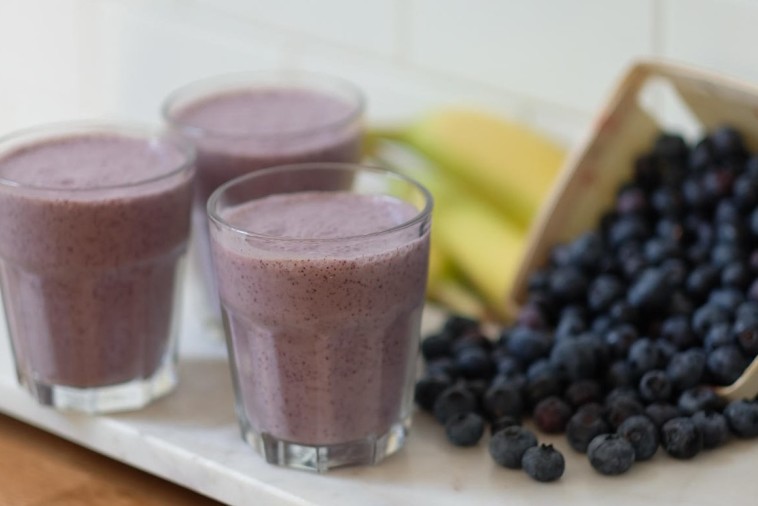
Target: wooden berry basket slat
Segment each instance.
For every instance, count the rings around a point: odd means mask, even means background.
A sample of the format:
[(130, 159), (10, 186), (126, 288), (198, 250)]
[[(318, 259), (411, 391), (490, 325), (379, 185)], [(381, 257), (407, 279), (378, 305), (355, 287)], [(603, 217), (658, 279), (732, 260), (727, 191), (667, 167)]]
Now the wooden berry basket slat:
[(750, 149), (758, 151), (758, 86), (695, 68), (659, 61), (642, 61), (632, 65), (624, 75), (595, 120), (586, 139), (569, 157), (554, 188), (531, 230), (525, 254), (511, 290), (507, 295), (507, 304), (512, 313), (524, 302), (529, 274), (545, 263), (552, 246), (569, 240), (594, 227), (603, 212), (611, 206), (618, 185), (632, 176), (633, 162), (637, 156), (649, 150), (656, 135), (662, 128), (657, 119), (641, 105), (641, 93), (650, 80), (662, 80), (668, 82), (699, 125), (706, 131), (726, 123), (742, 132)]

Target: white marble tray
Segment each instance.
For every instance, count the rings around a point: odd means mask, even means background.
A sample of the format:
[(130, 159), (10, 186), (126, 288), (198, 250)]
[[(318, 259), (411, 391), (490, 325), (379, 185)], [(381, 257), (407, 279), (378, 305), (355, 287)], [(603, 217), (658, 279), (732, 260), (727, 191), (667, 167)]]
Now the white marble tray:
[(604, 505), (661, 504), (696, 506), (753, 505), (758, 503), (758, 441), (733, 441), (727, 448), (704, 454), (689, 462), (678, 462), (660, 453), (650, 462), (637, 465), (627, 474), (616, 478), (601, 477), (592, 470), (584, 456), (573, 453), (561, 437), (543, 439), (559, 446), (567, 457), (567, 472), (559, 482), (547, 485), (535, 483), (522, 472), (498, 468), (486, 453), (486, 438), (476, 448), (461, 450), (447, 444), (441, 429), (426, 415), (418, 414), (406, 448), (377, 467), (344, 469), (320, 475), (277, 468), (267, 464), (241, 441), (233, 412), (233, 398), (223, 345), (203, 337), (200, 325), (191, 317), (195, 303), (191, 280), (188, 287), (185, 324), (181, 344), (181, 383), (176, 393), (140, 412), (114, 416), (92, 417), (60, 413), (36, 405), (16, 384), (6, 335), (0, 336), (0, 411), (138, 468), (229, 504), (302, 505), (450, 505), (454, 504), (497, 505), (547, 504), (554, 505)]

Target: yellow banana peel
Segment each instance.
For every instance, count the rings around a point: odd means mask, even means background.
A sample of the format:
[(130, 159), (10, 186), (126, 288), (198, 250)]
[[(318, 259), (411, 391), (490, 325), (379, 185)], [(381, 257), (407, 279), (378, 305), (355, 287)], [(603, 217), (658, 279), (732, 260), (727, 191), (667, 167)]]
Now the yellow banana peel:
[[(507, 289), (512, 282), (525, 244), (525, 235), (499, 211), (465, 190), (436, 166), (422, 156), (410, 146), (397, 141), (381, 140), (375, 143), (374, 157), (381, 163), (421, 182), (432, 194), (435, 200), (432, 222), (430, 269), (428, 292), (430, 297), (459, 312), (480, 317), (484, 315), (501, 319), (506, 318), (504, 298)], [(454, 272), (459, 271), (464, 279), (459, 279)]]
[(399, 135), (440, 167), (444, 171), (468, 187), (472, 194), (482, 197), (501, 210), (510, 221), (525, 230), (529, 226), (550, 189), (565, 157), (565, 151), (557, 144), (521, 125), (483, 112), (459, 109), (443, 109), (428, 115)]

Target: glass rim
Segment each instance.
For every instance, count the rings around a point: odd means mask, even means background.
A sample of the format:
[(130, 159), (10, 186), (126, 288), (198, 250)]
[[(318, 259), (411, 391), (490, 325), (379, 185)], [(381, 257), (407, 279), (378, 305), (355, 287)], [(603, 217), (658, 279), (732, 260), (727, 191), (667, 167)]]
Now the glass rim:
[[(166, 123), (173, 128), (190, 135), (232, 139), (251, 138), (269, 138), (283, 136), (290, 136), (294, 137), (311, 134), (322, 129), (333, 129), (348, 125), (362, 116), (366, 106), (366, 95), (353, 83), (345, 79), (327, 74), (302, 70), (257, 70), (220, 74), (194, 80), (174, 90), (167, 95), (161, 106), (161, 115)], [(319, 125), (276, 132), (255, 131), (233, 132), (222, 132), (216, 129), (180, 121), (175, 114), (183, 108), (176, 106), (181, 100), (206, 87), (212, 88), (188, 100), (187, 104), (193, 104), (226, 91), (236, 91), (248, 89), (266, 83), (266, 79), (292, 80), (294, 85), (301, 81), (304, 86), (317, 81), (328, 82), (346, 90), (351, 96), (351, 108), (345, 116)], [(220, 85), (214, 90), (213, 85)], [(229, 89), (224, 88), (225, 83)]]
[[(192, 143), (159, 127), (144, 123), (118, 120), (75, 120), (46, 123), (13, 131), (0, 137), (0, 161), (7, 155), (12, 154), (17, 149), (31, 146), (40, 143), (88, 134), (108, 134), (132, 136), (145, 141), (157, 139), (163, 143), (170, 144), (181, 156), (182, 162), (164, 173), (132, 182), (83, 188), (65, 188), (31, 184), (4, 177), (0, 173), (0, 187), (46, 192), (84, 194), (108, 190), (128, 189), (153, 184), (173, 177), (195, 167), (196, 152)], [(17, 141), (18, 145), (5, 151), (7, 145)]]
[[(432, 194), (420, 183), (414, 179), (393, 170), (381, 166), (360, 163), (324, 162), (308, 162), (302, 163), (274, 166), (237, 177), (223, 184), (212, 193), (206, 204), (207, 215), (212, 222), (224, 229), (246, 237), (261, 240), (286, 243), (297, 242), (319, 244), (334, 243), (379, 237), (413, 227), (430, 217), (434, 202)], [(232, 225), (217, 213), (217, 205), (223, 194), (235, 187), (257, 178), (279, 173), (317, 170), (334, 169), (344, 171), (351, 171), (355, 173), (362, 171), (394, 177), (407, 183), (420, 192), (424, 200), (424, 207), (411, 218), (397, 225), (371, 233), (329, 238), (302, 238), (282, 236), (276, 236), (254, 232)], [(271, 195), (284, 194), (280, 192)]]

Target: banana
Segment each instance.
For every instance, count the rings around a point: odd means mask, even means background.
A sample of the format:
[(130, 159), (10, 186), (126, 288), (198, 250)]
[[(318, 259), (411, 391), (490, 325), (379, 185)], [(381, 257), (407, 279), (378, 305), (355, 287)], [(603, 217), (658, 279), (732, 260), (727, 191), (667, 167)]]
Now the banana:
[(521, 125), (481, 112), (457, 109), (444, 109), (429, 114), (398, 135), (468, 188), (471, 193), (482, 197), (499, 209), (515, 224), (523, 230), (527, 229), (549, 191), (565, 157), (565, 151), (553, 142)]
[[(525, 236), (519, 228), (512, 224), (496, 209), (465, 190), (436, 166), (423, 157), (410, 146), (395, 140), (375, 140), (374, 156), (379, 162), (411, 177), (425, 185), (434, 196), (435, 202), (432, 221), (431, 260), (428, 292), (430, 297), (449, 307), (454, 303), (455, 311), (474, 316), (504, 319), (508, 317), (504, 303), (504, 296), (513, 279), (525, 245)], [(455, 274), (457, 269), (465, 280), (460, 280)], [(473, 295), (468, 285), (474, 288)]]

